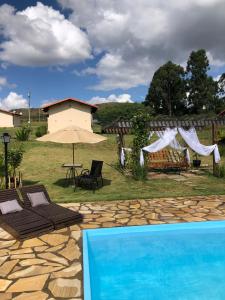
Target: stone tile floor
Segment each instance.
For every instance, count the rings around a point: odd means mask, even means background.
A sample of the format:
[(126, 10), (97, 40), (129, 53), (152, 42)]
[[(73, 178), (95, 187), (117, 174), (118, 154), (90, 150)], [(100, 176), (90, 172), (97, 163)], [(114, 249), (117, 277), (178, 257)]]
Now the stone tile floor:
[(82, 229), (102, 227), (128, 226), (133, 225), (155, 224), (185, 222), (213, 220), (225, 220), (225, 195), (223, 196), (204, 196), (169, 198), (145, 200), (122, 201), (66, 204), (63, 205), (74, 210), (79, 210), (84, 216), (84, 221), (80, 226), (76, 225), (47, 234), (40, 237), (21, 242), (16, 241), (4, 230), (0, 229), (0, 300), (6, 300), (10, 299), (19, 300), (47, 300), (62, 299), (79, 300), (83, 299), (82, 280)]

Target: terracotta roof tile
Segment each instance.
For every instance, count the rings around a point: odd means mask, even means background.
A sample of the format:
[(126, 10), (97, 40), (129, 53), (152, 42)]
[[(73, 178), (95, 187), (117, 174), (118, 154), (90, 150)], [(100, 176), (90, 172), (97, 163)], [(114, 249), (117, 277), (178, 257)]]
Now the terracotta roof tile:
[(0, 108), (0, 112), (8, 114), (14, 116), (15, 115), (20, 116), (20, 114), (16, 113), (15, 113), (1, 109)]
[(94, 112), (97, 110), (97, 106), (93, 105), (90, 104), (84, 101), (78, 99), (72, 98), (65, 98), (67, 99), (59, 100), (58, 100), (54, 102), (47, 104), (42, 107), (43, 111), (47, 112), (48, 111), (50, 107), (63, 103), (69, 101), (73, 101), (80, 104), (91, 107), (93, 113)]

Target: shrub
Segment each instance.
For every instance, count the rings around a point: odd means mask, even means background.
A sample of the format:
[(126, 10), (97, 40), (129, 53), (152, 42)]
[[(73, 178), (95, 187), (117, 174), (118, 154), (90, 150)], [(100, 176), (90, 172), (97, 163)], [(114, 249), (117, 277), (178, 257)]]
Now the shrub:
[(9, 169), (11, 169), (13, 174), (10, 174), (14, 176), (15, 176), (16, 170), (20, 165), (22, 161), (23, 157), (23, 155), (24, 151), (22, 146), (21, 146), (18, 148), (10, 149), (8, 152), (8, 159)]
[(143, 167), (141, 166), (140, 165), (140, 151), (143, 147), (147, 145), (148, 141), (148, 134), (147, 123), (149, 122), (150, 118), (148, 113), (140, 112), (139, 112), (132, 118), (133, 132), (134, 136), (132, 150), (132, 172), (134, 179), (139, 180), (145, 180), (147, 176), (147, 156), (148, 155), (144, 154), (145, 159), (145, 163)]
[(221, 178), (225, 178), (225, 165), (220, 165), (222, 166), (218, 166), (217, 175), (217, 177)]
[(4, 167), (4, 159), (2, 154), (0, 154), (0, 189), (4, 189), (5, 185), (4, 176), (5, 176)]
[(36, 137), (40, 137), (46, 134), (47, 132), (47, 126), (45, 125), (41, 126), (40, 126), (37, 128), (35, 133)]
[(134, 164), (133, 162), (132, 170), (133, 178), (136, 180), (141, 180), (145, 181), (147, 177), (147, 167), (143, 166), (145, 167), (140, 166), (140, 164), (136, 162)]
[(225, 145), (219, 145), (219, 151), (221, 156), (225, 156)]
[(31, 133), (32, 131), (31, 127), (28, 125), (26, 125), (22, 127), (16, 131), (15, 136), (16, 134), (16, 139), (19, 141), (28, 141)]
[(127, 169), (131, 169), (132, 167), (132, 152), (130, 152), (126, 151), (125, 154), (126, 159), (125, 160), (125, 166)]
[(3, 177), (4, 175), (4, 159), (3, 154), (0, 154), (0, 177)]

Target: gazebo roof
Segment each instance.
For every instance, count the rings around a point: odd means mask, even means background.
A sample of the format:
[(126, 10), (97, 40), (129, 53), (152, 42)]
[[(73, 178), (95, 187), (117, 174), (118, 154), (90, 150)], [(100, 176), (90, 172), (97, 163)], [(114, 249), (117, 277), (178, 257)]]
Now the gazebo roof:
[[(185, 120), (178, 119), (164, 120), (153, 120), (148, 123), (148, 127), (149, 131), (158, 130), (163, 130), (168, 127), (170, 128), (179, 127), (183, 127), (185, 128), (189, 127), (202, 128), (210, 126), (214, 124), (215, 125), (225, 125), (225, 118), (218, 118), (213, 119)], [(105, 133), (112, 134), (129, 134), (132, 128), (132, 122), (129, 120), (127, 120), (120, 119), (103, 128), (103, 132)]]

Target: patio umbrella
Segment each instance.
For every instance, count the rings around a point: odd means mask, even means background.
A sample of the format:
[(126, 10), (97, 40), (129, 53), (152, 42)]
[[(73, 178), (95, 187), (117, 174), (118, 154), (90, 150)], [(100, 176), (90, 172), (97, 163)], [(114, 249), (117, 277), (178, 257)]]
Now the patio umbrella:
[[(107, 139), (107, 138), (84, 129), (76, 126), (70, 126), (57, 131), (52, 133), (47, 134), (39, 138), (36, 139), (39, 141), (46, 142), (67, 143), (72, 144), (73, 154), (73, 166), (74, 164), (74, 145), (77, 144), (82, 143), (93, 144), (101, 142)], [(75, 182), (75, 177), (74, 180)]]

